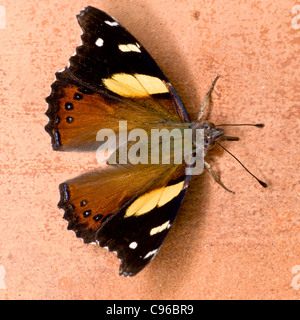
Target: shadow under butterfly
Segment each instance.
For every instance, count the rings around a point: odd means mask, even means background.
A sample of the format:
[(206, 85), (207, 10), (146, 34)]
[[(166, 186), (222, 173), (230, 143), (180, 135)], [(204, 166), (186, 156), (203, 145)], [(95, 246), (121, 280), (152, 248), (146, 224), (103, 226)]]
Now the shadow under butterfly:
[[(89, 6), (80, 12), (77, 18), (83, 31), (81, 45), (77, 47), (75, 55), (70, 58), (69, 65), (61, 72), (56, 73), (56, 79), (51, 88), (51, 93), (46, 99), (48, 106), (46, 114), (50, 119), (45, 128), (51, 137), (53, 149), (57, 151), (96, 151), (101, 144), (96, 138), (99, 130), (109, 128), (118, 136), (119, 132), (119, 121), (126, 121), (128, 131), (138, 128), (150, 133), (152, 129), (191, 129), (194, 133), (198, 128), (204, 131), (204, 154), (218, 143), (222, 140), (238, 141), (237, 137), (225, 136), (221, 125), (216, 126), (210, 122), (201, 122), (201, 118), (219, 75), (216, 77), (206, 95), (197, 120), (191, 122), (180, 98), (166, 77), (141, 44), (115, 19), (102, 11)], [(120, 262), (120, 276), (133, 276), (143, 269), (157, 254), (173, 222), (181, 204), (192, 175), (186, 173), (186, 167), (190, 166), (183, 160), (182, 164), (146, 164), (108, 165), (104, 168), (90, 172), (62, 183), (59, 187), (61, 197), (58, 206), (65, 211), (64, 217), (68, 222), (68, 229), (72, 230), (86, 243), (96, 243), (112, 252), (116, 252)], [(213, 177), (222, 187), (231, 192), (218, 178), (208, 163), (203, 163)], [(254, 176), (262, 186), (268, 186)]]

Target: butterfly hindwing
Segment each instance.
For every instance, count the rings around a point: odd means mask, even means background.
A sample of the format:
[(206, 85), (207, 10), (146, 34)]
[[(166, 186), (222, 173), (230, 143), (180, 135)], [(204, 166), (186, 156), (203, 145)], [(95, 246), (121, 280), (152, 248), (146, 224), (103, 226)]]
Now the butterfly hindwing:
[(116, 252), (118, 257), (121, 261), (119, 274), (123, 276), (133, 276), (143, 269), (157, 254), (172, 225), (180, 206), (186, 191), (187, 183), (187, 178), (183, 175), (175, 181), (171, 181), (161, 190), (157, 189), (152, 191), (154, 197), (156, 193), (165, 193), (172, 192), (168, 198), (169, 201), (163, 202), (163, 197), (153, 209), (151, 204), (145, 203), (146, 209), (140, 213), (129, 215), (130, 210), (141, 197), (149, 197), (151, 192), (139, 197), (135, 198), (128, 203), (114, 216), (106, 221), (96, 234), (96, 239), (101, 247), (106, 247), (112, 252)]
[(152, 166), (110, 166), (104, 169), (88, 173), (68, 181), (60, 185), (61, 199), (58, 207), (65, 209), (64, 217), (68, 222), (68, 229), (74, 230), (77, 236), (83, 239), (85, 243), (98, 242), (100, 246), (106, 247), (111, 251), (117, 253), (121, 261), (120, 271), (121, 275), (134, 275), (144, 267), (156, 254), (174, 220), (186, 190), (188, 180), (185, 174), (184, 165), (178, 165)]
[(184, 176), (184, 165), (161, 165), (157, 166), (149, 165), (125, 166), (117, 165), (113, 165), (81, 175), (65, 182), (60, 185), (61, 200), (58, 207), (65, 209), (65, 217), (69, 222), (68, 228), (76, 232), (77, 236), (82, 238), (86, 243), (95, 241), (94, 235), (95, 231), (99, 228), (104, 220), (109, 216), (119, 211), (120, 208), (134, 199), (154, 189), (160, 189), (167, 185), (170, 181)]

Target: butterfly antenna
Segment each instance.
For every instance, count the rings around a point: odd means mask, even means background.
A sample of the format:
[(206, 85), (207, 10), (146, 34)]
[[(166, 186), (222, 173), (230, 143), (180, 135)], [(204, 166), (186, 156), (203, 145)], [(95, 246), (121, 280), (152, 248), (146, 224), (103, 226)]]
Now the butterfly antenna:
[(223, 124), (215, 125), (216, 127), (221, 126), (254, 126), (259, 128), (263, 128), (264, 126), (265, 125), (261, 123), (259, 124)]
[[(260, 123), (258, 124), (223, 124), (215, 125), (215, 127), (230, 126), (252, 126), (260, 128), (263, 128), (264, 126), (264, 124)], [(234, 141), (238, 141), (239, 139), (238, 137), (234, 137), (228, 136), (223, 135), (221, 139), (221, 140)]]
[(266, 188), (267, 187), (269, 186), (264, 182), (260, 180), (251, 172), (247, 169), (239, 159), (230, 152), (223, 146), (218, 142), (216, 141), (217, 144), (233, 157), (245, 170), (259, 182), (262, 186)]
[(204, 111), (207, 105), (207, 103), (210, 97), (215, 85), (217, 81), (220, 76), (221, 75), (217, 75), (211, 85), (211, 86), (206, 94), (200, 111), (197, 119), (197, 123), (202, 118)]

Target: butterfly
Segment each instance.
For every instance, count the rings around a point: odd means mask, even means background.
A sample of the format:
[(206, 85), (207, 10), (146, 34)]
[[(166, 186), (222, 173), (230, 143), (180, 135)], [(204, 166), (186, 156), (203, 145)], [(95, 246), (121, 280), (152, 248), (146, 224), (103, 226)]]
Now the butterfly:
[[(213, 82), (207, 94), (196, 122), (191, 122), (183, 104), (170, 82), (142, 45), (113, 17), (89, 5), (76, 16), (82, 29), (82, 43), (70, 59), (69, 64), (63, 71), (55, 73), (56, 79), (46, 100), (48, 104), (47, 114), (49, 121), (45, 128), (51, 137), (53, 149), (57, 151), (96, 151), (101, 144), (97, 139), (98, 130), (108, 128), (120, 136), (119, 121), (126, 121), (128, 131), (140, 127), (147, 132), (152, 128), (160, 129), (165, 128), (201, 128), (204, 132), (204, 154), (213, 147), (218, 140), (238, 140), (233, 137), (226, 137), (222, 129), (209, 122), (200, 121), (206, 105), (218, 77)], [(116, 253), (120, 261), (120, 276), (134, 276), (144, 268), (157, 254), (173, 223), (185, 195), (191, 176), (185, 169), (190, 165), (184, 161), (179, 164), (109, 164), (104, 167), (66, 181), (59, 186), (60, 196), (58, 207), (64, 210), (64, 217), (68, 222), (68, 229), (72, 230), (86, 243), (95, 243)], [(205, 165), (216, 181), (226, 188), (218, 179), (206, 161)]]

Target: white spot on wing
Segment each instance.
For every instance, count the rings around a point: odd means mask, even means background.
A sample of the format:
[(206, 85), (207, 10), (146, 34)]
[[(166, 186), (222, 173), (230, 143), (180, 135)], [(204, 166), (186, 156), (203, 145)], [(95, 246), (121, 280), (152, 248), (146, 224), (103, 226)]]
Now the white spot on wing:
[(99, 38), (98, 38), (95, 43), (98, 47), (104, 46), (103, 45), (104, 42), (103, 39)]
[(133, 249), (137, 249), (136, 248), (138, 245), (138, 243), (136, 242), (132, 242), (129, 244), (129, 248)]
[(111, 22), (113, 21), (107, 21), (109, 20), (105, 21), (105, 23), (111, 26), (118, 26), (119, 24), (119, 23), (115, 21)]
[(153, 256), (152, 259), (154, 258), (158, 251), (158, 249), (156, 249), (154, 250), (149, 252), (145, 255), (143, 259), (146, 259), (152, 256)]
[(0, 265), (0, 289), (6, 289), (5, 278), (6, 272), (4, 266)]
[(150, 232), (150, 234), (151, 236), (161, 232), (166, 229), (169, 229), (171, 225), (170, 222), (170, 220), (168, 220), (168, 221), (159, 226), (156, 227), (151, 229)]

